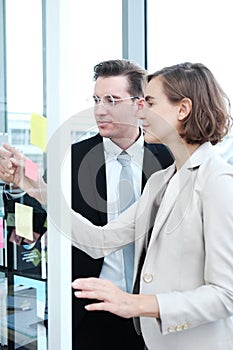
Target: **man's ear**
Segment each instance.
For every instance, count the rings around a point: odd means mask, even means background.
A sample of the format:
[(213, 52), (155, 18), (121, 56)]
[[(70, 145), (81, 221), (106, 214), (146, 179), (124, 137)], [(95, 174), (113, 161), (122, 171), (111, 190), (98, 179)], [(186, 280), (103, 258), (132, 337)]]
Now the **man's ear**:
[(184, 97), (180, 102), (179, 107), (178, 120), (181, 121), (185, 119), (190, 113), (192, 109), (192, 100), (189, 98)]

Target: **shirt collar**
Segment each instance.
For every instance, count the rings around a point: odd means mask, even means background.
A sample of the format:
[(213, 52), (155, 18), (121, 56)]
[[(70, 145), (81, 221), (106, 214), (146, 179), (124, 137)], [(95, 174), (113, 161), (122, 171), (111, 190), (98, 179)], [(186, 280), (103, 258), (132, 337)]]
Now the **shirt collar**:
[(189, 157), (184, 165), (186, 168), (190, 169), (198, 167), (204, 162), (211, 156), (214, 154), (216, 155), (214, 148), (210, 142), (205, 142), (197, 148), (193, 154)]
[[(117, 159), (118, 155), (122, 152), (122, 149), (115, 143), (109, 138), (103, 138), (103, 144), (105, 153), (106, 151), (107, 156), (113, 159)], [(144, 137), (142, 132), (141, 131), (139, 138), (126, 150), (127, 152), (130, 156), (132, 160), (138, 157), (138, 154), (140, 154), (143, 152), (144, 146)]]
[[(179, 173), (184, 172), (186, 172), (188, 170), (194, 170), (200, 167), (202, 163), (205, 163), (210, 157), (217, 156), (217, 153), (214, 147), (211, 143), (207, 141), (199, 146), (193, 153), (192, 155), (188, 157), (188, 158), (179, 170)], [(176, 161), (175, 160), (174, 165), (176, 165)]]

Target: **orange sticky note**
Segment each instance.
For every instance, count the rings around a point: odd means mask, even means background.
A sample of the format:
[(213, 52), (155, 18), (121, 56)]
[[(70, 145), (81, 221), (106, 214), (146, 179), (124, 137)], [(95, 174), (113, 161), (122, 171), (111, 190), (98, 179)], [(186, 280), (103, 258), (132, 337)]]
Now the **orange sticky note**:
[(25, 164), (25, 175), (31, 179), (35, 181), (37, 181), (38, 175), (38, 164), (37, 164), (33, 162), (29, 159), (26, 159)]
[(3, 218), (0, 218), (0, 248), (4, 248), (4, 231)]
[(15, 203), (15, 220), (16, 234), (19, 236), (23, 237), (32, 241), (33, 239), (33, 207), (18, 203)]
[(38, 147), (44, 152), (46, 151), (47, 141), (47, 118), (41, 115), (36, 113), (32, 113), (30, 121), (30, 143)]

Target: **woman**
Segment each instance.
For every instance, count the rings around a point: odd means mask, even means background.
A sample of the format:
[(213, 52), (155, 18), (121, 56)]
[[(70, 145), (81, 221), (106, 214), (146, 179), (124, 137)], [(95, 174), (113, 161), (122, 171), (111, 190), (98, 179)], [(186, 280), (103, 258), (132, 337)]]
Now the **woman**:
[[(135, 329), (143, 334), (148, 350), (233, 350), (233, 213), (232, 209), (233, 187), (233, 168), (217, 155), (212, 145), (219, 143), (230, 129), (232, 119), (227, 110), (226, 96), (207, 67), (201, 64), (186, 63), (165, 68), (149, 76), (145, 94), (146, 107), (138, 117), (142, 120), (146, 142), (160, 142), (168, 145), (175, 157), (175, 163), (167, 169), (158, 172), (151, 176), (139, 201), (132, 206), (115, 220), (102, 227), (96, 227), (77, 213), (72, 212), (72, 239), (74, 244), (96, 258), (106, 255), (135, 240), (135, 255), (134, 294), (123, 292), (109, 281), (93, 278), (75, 280), (72, 285), (78, 298), (97, 299), (99, 302), (85, 306), (88, 311), (104, 310), (126, 318), (134, 317)], [(9, 152), (16, 154), (14, 149), (8, 148)]]
[(103, 227), (95, 227), (77, 214), (73, 212), (73, 243), (95, 257), (106, 255), (135, 239), (135, 293), (140, 282), (140, 294), (131, 294), (123, 292), (108, 281), (93, 278), (76, 280), (72, 283), (76, 297), (96, 299), (100, 302), (85, 306), (88, 311), (103, 310), (128, 318), (134, 316), (136, 331), (141, 331), (149, 350), (228, 350), (233, 349), (233, 274), (233, 213), (232, 209), (233, 187), (233, 168), (217, 155), (212, 145), (217, 144), (228, 132), (232, 123), (232, 119), (227, 110), (226, 97), (208, 68), (201, 64), (185, 63), (165, 68), (149, 76), (145, 96), (146, 106), (139, 117), (142, 121), (146, 142), (162, 142), (170, 148), (175, 158), (174, 165), (151, 176), (140, 200), (116, 220)]

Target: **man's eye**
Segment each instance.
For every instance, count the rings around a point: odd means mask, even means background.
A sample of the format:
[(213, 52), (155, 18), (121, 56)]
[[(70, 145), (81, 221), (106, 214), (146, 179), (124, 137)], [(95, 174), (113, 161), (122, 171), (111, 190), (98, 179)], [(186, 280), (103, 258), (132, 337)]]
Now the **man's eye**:
[(117, 101), (113, 99), (115, 98), (108, 96), (105, 98), (105, 101), (108, 103), (113, 103)]

